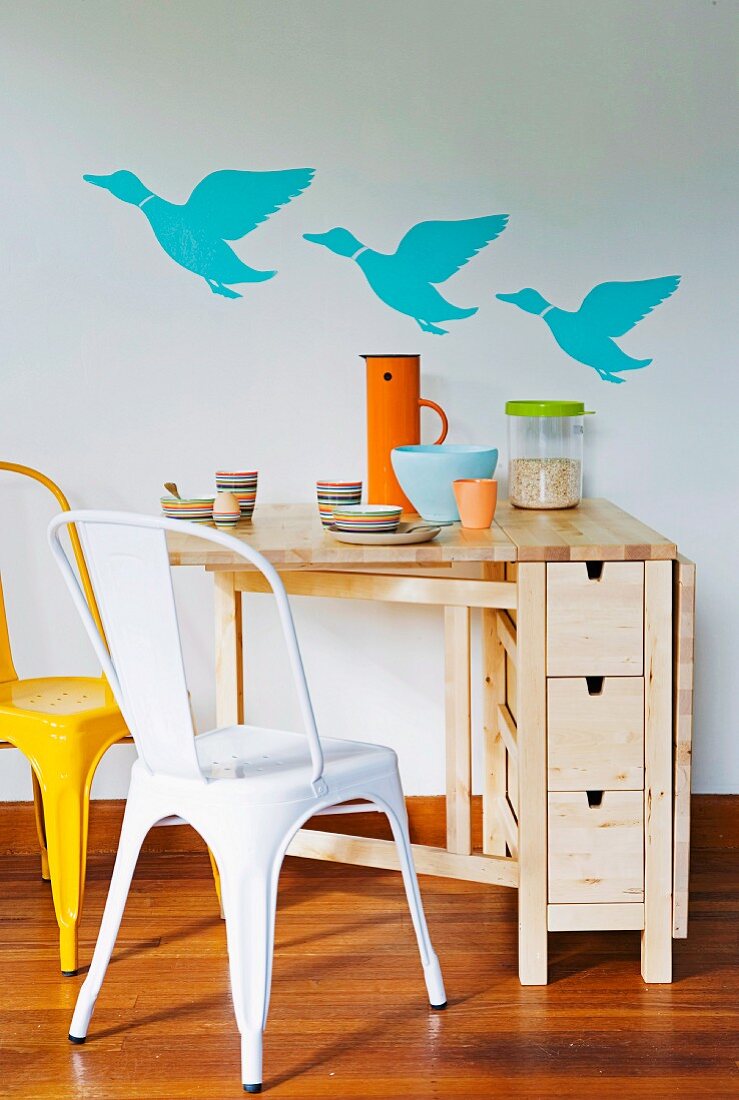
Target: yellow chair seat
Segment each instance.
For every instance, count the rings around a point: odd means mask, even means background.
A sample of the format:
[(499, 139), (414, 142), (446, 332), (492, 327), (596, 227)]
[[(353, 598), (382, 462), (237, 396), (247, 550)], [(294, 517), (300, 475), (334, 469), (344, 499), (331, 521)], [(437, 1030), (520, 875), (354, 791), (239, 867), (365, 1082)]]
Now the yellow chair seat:
[(72, 676), (68, 677), (48, 677), (10, 681), (0, 685), (0, 738), (4, 737), (6, 725), (16, 723), (20, 717), (25, 722), (37, 722), (47, 728), (67, 728), (93, 724), (99, 731), (107, 724), (113, 723), (120, 734), (122, 720), (121, 715), (107, 682), (100, 678)]

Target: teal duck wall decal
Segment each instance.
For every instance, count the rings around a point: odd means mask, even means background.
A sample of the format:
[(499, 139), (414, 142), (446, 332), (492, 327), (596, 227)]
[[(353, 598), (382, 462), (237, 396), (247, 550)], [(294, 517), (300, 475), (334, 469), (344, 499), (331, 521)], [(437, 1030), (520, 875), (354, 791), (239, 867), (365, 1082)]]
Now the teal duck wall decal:
[(379, 253), (364, 245), (348, 229), (338, 228), (320, 234), (306, 233), (304, 238), (356, 262), (376, 295), (390, 307), (415, 319), (423, 331), (434, 334), (445, 334), (448, 330), (437, 326), (433, 322), (465, 319), (476, 313), (478, 308), (460, 308), (447, 301), (436, 288), (436, 284), (445, 282), (483, 248), (502, 233), (508, 221), (508, 215), (493, 215), (471, 219), (452, 221), (428, 221), (417, 224), (406, 233), (394, 254)]
[(242, 238), (308, 187), (314, 175), (314, 169), (301, 168), (267, 172), (224, 170), (211, 173), (198, 183), (186, 203), (179, 205), (162, 199), (149, 189), (130, 171), (117, 171), (110, 175), (84, 175), (83, 180), (107, 190), (122, 201), (139, 207), (150, 224), (156, 238), (164, 250), (176, 263), (204, 279), (213, 293), (229, 298), (239, 298), (243, 296), (229, 287), (234, 284), (262, 282), (273, 277), (277, 271), (262, 271), (251, 268), (241, 260), (226, 242)]
[(659, 278), (627, 282), (610, 282), (597, 285), (585, 298), (577, 311), (569, 312), (553, 306), (536, 290), (529, 288), (510, 294), (496, 294), (499, 300), (514, 304), (526, 312), (543, 317), (559, 346), (572, 358), (595, 369), (603, 381), (620, 384), (626, 380), (617, 376), (620, 372), (644, 368), (653, 360), (631, 358), (614, 342), (614, 338), (623, 336), (658, 305), (675, 292), (680, 282), (680, 276), (667, 276)]

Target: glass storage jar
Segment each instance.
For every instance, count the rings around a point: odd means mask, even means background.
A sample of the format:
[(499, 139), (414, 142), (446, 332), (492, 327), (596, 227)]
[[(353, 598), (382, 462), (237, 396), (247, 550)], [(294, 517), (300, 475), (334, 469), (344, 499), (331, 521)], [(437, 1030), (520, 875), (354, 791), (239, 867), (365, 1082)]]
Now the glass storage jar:
[(509, 499), (514, 506), (527, 509), (564, 509), (578, 505), (582, 496), (583, 443), (585, 407), (581, 401), (509, 401), (506, 405), (508, 421), (509, 467)]

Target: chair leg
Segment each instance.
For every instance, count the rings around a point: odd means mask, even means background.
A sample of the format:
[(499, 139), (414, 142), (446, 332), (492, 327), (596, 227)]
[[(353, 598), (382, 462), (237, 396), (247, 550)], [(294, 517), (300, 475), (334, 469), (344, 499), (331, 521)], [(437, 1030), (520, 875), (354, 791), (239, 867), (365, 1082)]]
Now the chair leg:
[(275, 861), (271, 852), (259, 859), (256, 865), (252, 860), (246, 868), (243, 861), (233, 856), (219, 861), (226, 924), (232, 996), (241, 1039), (242, 1088), (249, 1093), (262, 1092), (262, 1036), (267, 1016), (271, 979), (278, 872), (274, 866)]
[(126, 805), (117, 854), (108, 894), (89, 972), (79, 992), (69, 1032), (70, 1041), (79, 1045), (85, 1041), (90, 1020), (110, 959), (120, 925), (139, 853), (145, 837), (153, 822), (149, 814), (144, 815), (130, 796)]
[(66, 775), (61, 769), (50, 769), (48, 774), (42, 774), (43, 808), (48, 857), (48, 866), (59, 933), (61, 971), (66, 977), (78, 973), (78, 923), (82, 906), (85, 876), (89, 804), (89, 788), (91, 776), (76, 773), (71, 765)]
[(41, 868), (41, 878), (49, 883), (50, 877), (47, 845), (42, 793), (38, 778), (32, 766), (31, 768), (35, 821), (40, 848)]
[(406, 809), (400, 783), (387, 799), (390, 809), (386, 811), (400, 859), (402, 875), (412, 920), (419, 948), (429, 1000), (432, 1008), (445, 1009), (447, 1002), (443, 979), (438, 958), (435, 953), (431, 942), (422, 902), (412, 855)]
[(59, 930), (60, 961), (62, 973), (68, 976), (76, 974), (78, 967), (77, 934), (83, 899), (86, 867), (90, 788), (97, 765), (107, 748), (117, 740), (116, 734), (104, 739), (80, 729), (73, 733), (60, 729), (55, 737), (28, 739), (17, 734), (12, 742), (31, 761), (37, 830), (41, 847), (42, 877), (50, 879), (54, 906)]
[(223, 920), (224, 914), (222, 896), (221, 883), (219, 870), (212, 850), (209, 847), (208, 851), (214, 882), (215, 889), (220, 911), (220, 915)]

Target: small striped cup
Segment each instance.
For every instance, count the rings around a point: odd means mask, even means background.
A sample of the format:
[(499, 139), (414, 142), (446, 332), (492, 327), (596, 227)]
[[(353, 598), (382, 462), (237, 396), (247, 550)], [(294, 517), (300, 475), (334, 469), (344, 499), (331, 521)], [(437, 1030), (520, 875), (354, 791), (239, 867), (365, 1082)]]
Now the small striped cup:
[(255, 507), (257, 492), (258, 471), (248, 471), (218, 470), (215, 475), (218, 492), (231, 492), (239, 502), (241, 519), (251, 519)]
[(330, 526), (334, 521), (334, 509), (338, 507), (361, 504), (362, 481), (348, 481), (322, 480), (316, 482), (316, 490), (319, 514), (324, 527)]

